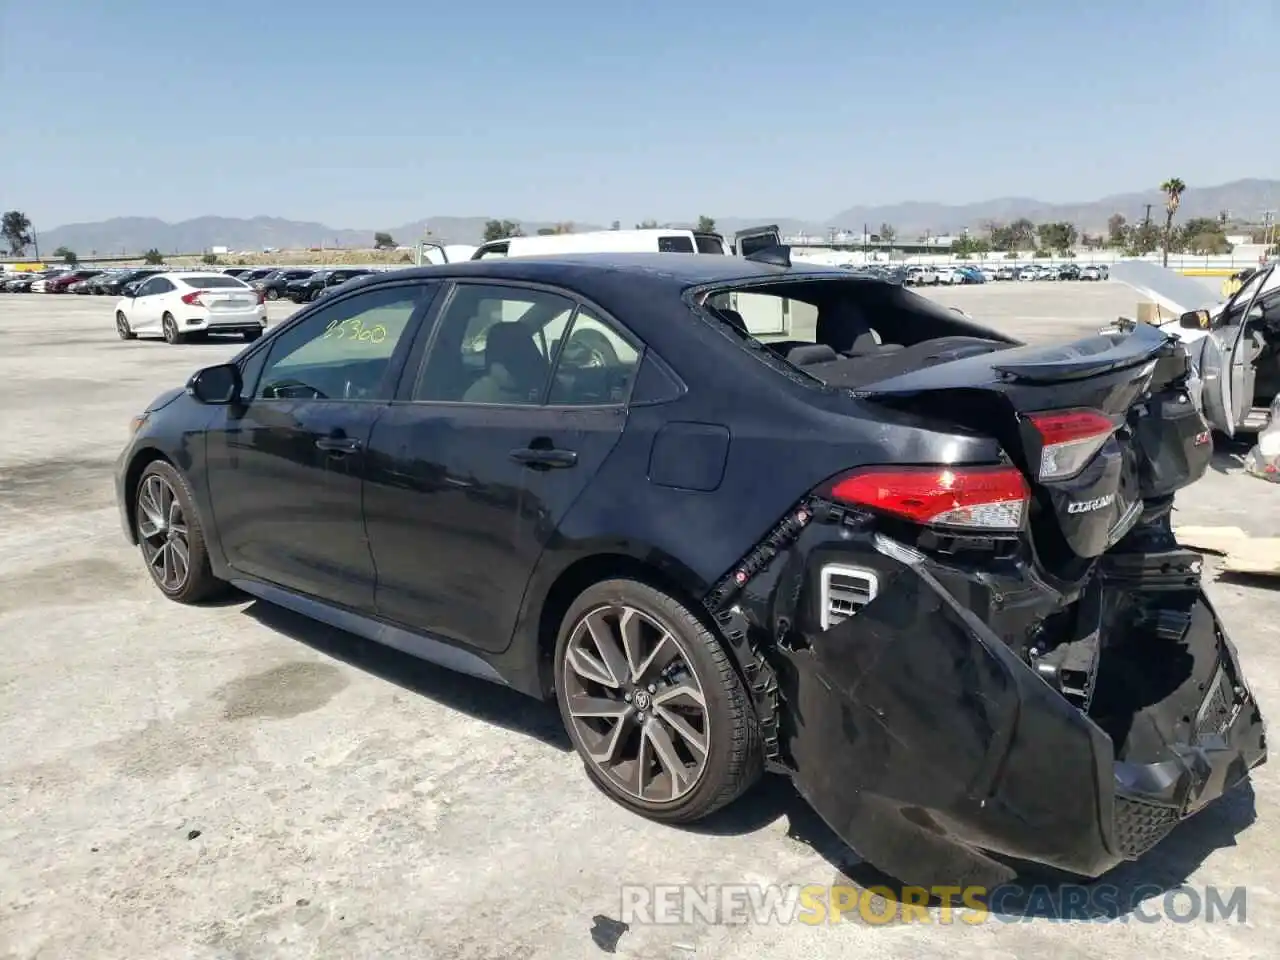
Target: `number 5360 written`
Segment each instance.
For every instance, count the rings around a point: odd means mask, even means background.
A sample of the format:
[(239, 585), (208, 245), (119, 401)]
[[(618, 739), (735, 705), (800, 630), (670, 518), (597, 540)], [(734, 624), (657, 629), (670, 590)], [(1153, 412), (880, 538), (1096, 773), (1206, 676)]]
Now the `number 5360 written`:
[(388, 334), (385, 326), (381, 324), (366, 326), (359, 317), (346, 320), (333, 320), (329, 322), (322, 339), (346, 339), (377, 344), (383, 342)]

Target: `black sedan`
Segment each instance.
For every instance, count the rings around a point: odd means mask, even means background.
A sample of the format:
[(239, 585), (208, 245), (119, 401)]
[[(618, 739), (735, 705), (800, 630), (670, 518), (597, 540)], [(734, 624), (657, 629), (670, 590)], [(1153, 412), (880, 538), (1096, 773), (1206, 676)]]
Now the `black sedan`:
[(294, 269), (279, 269), (271, 272), (259, 279), (249, 281), (250, 286), (262, 293), (267, 300), (277, 300), (286, 295), (290, 284), (297, 281), (306, 279), (314, 273), (314, 269), (296, 268)]
[[(1204, 421), (1188, 398), (1189, 362), (1179, 343), (1148, 324), (1095, 335), (1069, 348), (1025, 346), (890, 282), (790, 262), (785, 246), (742, 258), (650, 254), (487, 260), (413, 269), (357, 281), (297, 313), (228, 363), (205, 368), (140, 412), (115, 478), (123, 528), (164, 596), (194, 604), (228, 587), (461, 671), (555, 702), (592, 781), (627, 809), (666, 822), (694, 821), (738, 797), (765, 769), (788, 773), (809, 802), (865, 859), (906, 883), (950, 883), (960, 861), (1008, 878), (1007, 856), (1093, 877), (1148, 850), (1184, 818), (1242, 782), (1265, 757), (1264, 724), (1232, 646), (1200, 587), (1200, 556), (1180, 548), (1168, 531), (1174, 492), (1204, 473), (1211, 455)], [(742, 317), (753, 297), (787, 297), (816, 311), (816, 337), (761, 344)]]
[(335, 287), (355, 278), (370, 275), (373, 271), (365, 268), (320, 269), (308, 276), (288, 282), (285, 295), (291, 300), (297, 303), (304, 303), (319, 299), (327, 289)]
[(129, 270), (108, 273), (93, 279), (94, 292), (98, 294), (117, 297), (121, 295), (127, 285), (148, 277), (157, 272), (161, 272), (160, 268), (138, 268)]

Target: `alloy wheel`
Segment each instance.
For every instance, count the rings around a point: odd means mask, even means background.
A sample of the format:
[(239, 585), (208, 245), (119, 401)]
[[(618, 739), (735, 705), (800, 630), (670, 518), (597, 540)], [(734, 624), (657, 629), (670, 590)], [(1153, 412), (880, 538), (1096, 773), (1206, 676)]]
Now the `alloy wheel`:
[(709, 715), (703, 688), (687, 653), (672, 631), (644, 612), (625, 604), (596, 607), (584, 615), (575, 627), (564, 651), (564, 690), (568, 713), (585, 757), (599, 773), (635, 799), (654, 804), (670, 804), (685, 796), (699, 783), (706, 768), (710, 742)]
[(190, 553), (189, 528), (179, 499), (174, 490), (164, 478), (153, 474), (146, 477), (140, 487), (137, 498), (137, 529), (143, 553), (152, 574), (161, 588), (170, 593), (178, 591), (185, 585), (190, 573)]
[(131, 338), (131, 331), (126, 318), (122, 312), (117, 312), (116, 317), (116, 327), (119, 338), (123, 340), (127, 340)]

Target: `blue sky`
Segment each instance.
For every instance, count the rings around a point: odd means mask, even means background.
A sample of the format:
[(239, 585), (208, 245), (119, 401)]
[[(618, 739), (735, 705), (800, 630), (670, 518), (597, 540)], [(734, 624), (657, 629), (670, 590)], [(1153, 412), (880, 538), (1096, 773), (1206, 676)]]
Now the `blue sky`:
[(0, 207), (24, 209), (40, 229), (126, 214), (180, 220), (208, 214), (318, 220), (336, 227), (389, 227), (434, 214), (596, 222), (745, 215), (823, 219), (851, 205), (919, 200), (962, 202), (1017, 195), (1052, 201), (1084, 200), (1151, 186), (1174, 174), (1194, 186), (1280, 173), (1280, 129), (1259, 93), (1277, 91), (1280, 3), (1275, 0), (1156, 0), (831, 2), (824, 0), (653, 0), (649, 3), (555, 0), (213, 3), (0, 0)]

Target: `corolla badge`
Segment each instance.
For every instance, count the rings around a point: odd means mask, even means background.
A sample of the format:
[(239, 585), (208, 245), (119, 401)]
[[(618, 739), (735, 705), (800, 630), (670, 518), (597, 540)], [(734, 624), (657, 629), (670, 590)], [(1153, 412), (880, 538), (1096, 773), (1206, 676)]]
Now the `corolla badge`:
[(1106, 507), (1110, 505), (1115, 501), (1115, 494), (1110, 494), (1105, 496), (1093, 499), (1073, 502), (1068, 505), (1068, 514), (1077, 514), (1095, 511)]

